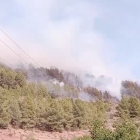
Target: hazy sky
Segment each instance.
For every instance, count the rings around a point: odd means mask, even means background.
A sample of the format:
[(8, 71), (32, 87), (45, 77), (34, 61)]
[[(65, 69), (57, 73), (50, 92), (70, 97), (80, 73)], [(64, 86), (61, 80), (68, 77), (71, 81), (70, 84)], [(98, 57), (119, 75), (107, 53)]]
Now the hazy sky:
[[(138, 0), (0, 0), (0, 28), (10, 35), (28, 54), (42, 66), (56, 66), (60, 68), (75, 70), (82, 69), (91, 72), (95, 75), (106, 75), (121, 79), (133, 79), (140, 80), (140, 68), (139, 66), (140, 58), (140, 1)], [(19, 63), (21, 60), (0, 42), (0, 56), (12, 64)], [(9, 40), (0, 31), (0, 38), (30, 63), (31, 61)]]

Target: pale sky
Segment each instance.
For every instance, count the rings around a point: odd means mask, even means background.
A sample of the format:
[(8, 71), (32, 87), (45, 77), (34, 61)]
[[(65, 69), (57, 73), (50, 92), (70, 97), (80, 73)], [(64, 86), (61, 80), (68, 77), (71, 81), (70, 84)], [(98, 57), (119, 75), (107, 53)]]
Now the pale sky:
[[(46, 67), (51, 66), (55, 66), (59, 68), (70, 70), (85, 70), (90, 72), (94, 75), (105, 75), (113, 77), (117, 79), (131, 79), (140, 80), (140, 75), (139, 73), (140, 69), (139, 65), (140, 59), (140, 35), (139, 37), (140, 29), (140, 0), (67, 0), (0, 0), (0, 27), (38, 63), (42, 66)], [(13, 65), (22, 61), (0, 42), (0, 56)], [(0, 32), (0, 38), (22, 57), (29, 62), (33, 63), (27, 56), (22, 53), (22, 51)]]

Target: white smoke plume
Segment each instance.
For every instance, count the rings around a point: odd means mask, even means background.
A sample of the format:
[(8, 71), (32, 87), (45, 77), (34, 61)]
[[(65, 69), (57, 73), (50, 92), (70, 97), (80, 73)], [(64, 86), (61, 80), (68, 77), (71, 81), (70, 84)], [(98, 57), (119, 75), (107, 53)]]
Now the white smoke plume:
[(85, 87), (88, 86), (94, 87), (103, 92), (108, 91), (109, 91), (109, 93), (113, 96), (117, 97), (119, 100), (121, 97), (120, 91), (121, 87), (121, 81), (120, 81), (116, 79), (110, 78), (112, 77), (102, 76), (98, 76), (98, 77), (91, 75), (81, 74), (83, 75), (80, 75), (81, 80), (82, 80)]
[[(40, 66), (45, 67), (55, 66), (60, 69), (67, 70), (74, 73), (78, 74), (84, 71), (87, 71), (92, 74), (96, 76), (104, 75), (113, 79), (124, 79), (129, 77), (133, 78), (130, 68), (126, 65), (117, 64), (110, 61), (113, 58), (114, 50), (112, 50), (112, 42), (99, 32), (96, 28), (96, 20), (101, 18), (101, 8), (95, 3), (91, 1), (75, 0), (66, 0), (68, 1), (60, 0), (61, 1), (55, 0), (22, 0), (18, 1), (17, 0), (8, 2), (8, 4), (3, 2), (0, 6), (0, 15), (3, 22), (0, 23), (0, 27), (7, 32), (9, 36), (29, 54)], [(21, 60), (26, 66), (28, 62), (29, 64), (34, 62), (26, 55), (11, 41), (0, 31), (0, 38), (25, 60), (27, 63), (22, 61), (22, 60), (7, 48), (4, 44), (0, 43), (0, 56), (19, 69), (21, 66)], [(86, 86), (87, 85), (97, 86), (101, 90), (108, 90), (112, 93), (110, 94), (120, 97), (120, 82), (116, 82), (112, 80), (100, 78), (90, 79), (82, 78)], [(17, 9), (16, 13), (11, 9)], [(7, 8), (7, 5), (10, 5), (10, 8)], [(71, 81), (75, 82), (72, 78), (71, 76)], [(46, 76), (46, 81), (48, 78)]]

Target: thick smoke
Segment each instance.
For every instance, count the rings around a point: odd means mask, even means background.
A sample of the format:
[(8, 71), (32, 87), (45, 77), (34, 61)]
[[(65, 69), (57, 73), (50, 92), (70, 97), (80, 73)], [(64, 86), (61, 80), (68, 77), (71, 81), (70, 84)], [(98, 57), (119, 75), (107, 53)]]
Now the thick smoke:
[(86, 74), (82, 74), (79, 76), (82, 82), (83, 82), (83, 86), (85, 87), (89, 86), (94, 87), (98, 89), (103, 92), (108, 91), (111, 95), (116, 97), (120, 99), (121, 96), (120, 91), (121, 85), (121, 81), (116, 80), (118, 79), (113, 79), (110, 77), (105, 76), (101, 76), (97, 77), (92, 75)]
[(95, 98), (89, 94), (85, 92), (79, 92), (78, 97), (80, 99), (84, 101), (88, 101), (86, 102), (91, 101), (95, 101)]
[[(129, 76), (130, 68), (123, 66), (120, 64), (118, 65), (114, 62), (106, 61), (108, 60), (112, 60), (114, 53), (112, 44), (101, 32), (96, 30), (96, 19), (102, 20), (100, 15), (103, 9), (97, 4), (92, 1), (83, 1), (79, 0), (75, 2), (75, 1), (68, 0), (68, 2), (62, 1), (53, 0), (49, 1), (41, 0), (39, 1), (35, 0), (31, 0), (31, 2), (26, 0), (22, 1), (17, 1), (11, 2), (13, 9), (18, 9), (19, 16), (9, 13), (5, 13), (4, 9), (6, 9), (8, 5), (1, 5), (2, 9), (1, 13), (1, 17), (5, 17), (2, 19), (7, 19), (6, 15), (11, 15), (11, 18), (8, 20), (15, 19), (16, 20), (12, 20), (12, 24), (5, 24), (10, 22), (4, 21), (1, 25), (4, 31), (6, 31), (8, 35), (40, 65), (44, 67), (49, 67), (53, 65), (59, 68), (71, 71), (84, 70), (89, 70), (92, 74), (97, 75), (103, 74), (107, 76), (120, 77)], [(3, 44), (1, 42), (0, 53), (1, 57), (13, 64), (17, 64), (18, 62), (23, 61), (10, 50)], [(22, 57), (29, 63), (33, 63), (33, 61), (24, 53), (11, 41), (2, 33), (0, 31), (0, 38), (8, 45), (18, 54)], [(31, 4), (34, 3), (34, 6)]]
[[(92, 75), (83, 73), (78, 75), (78, 74), (71, 73), (67, 71), (61, 70), (59, 70), (53, 67), (51, 72), (55, 72), (56, 73), (51, 73), (52, 75), (47, 71), (51, 70), (47, 68), (36, 68), (32, 65), (27, 66), (21, 65), (21, 68), (18, 70), (21, 70), (26, 76), (27, 81), (30, 82), (36, 82), (43, 83), (47, 88), (50, 94), (57, 97), (67, 97), (75, 99), (78, 98), (85, 101), (94, 101), (95, 99), (95, 97), (94, 97), (88, 93), (86, 93), (83, 89), (87, 87), (92, 87), (97, 89), (103, 93), (106, 91), (108, 91), (114, 98), (114, 96), (120, 99), (120, 86), (121, 84), (117, 82), (118, 81), (105, 76), (101, 76), (97, 77)], [(60, 77), (61, 75), (61, 79)], [(74, 87), (74, 91), (73, 89)]]
[[(4, 13), (10, 11), (8, 10), (6, 11), (2, 10), (7, 8), (7, 5), (1, 5), (2, 9), (1, 13), (1, 17), (5, 17), (2, 19), (7, 19), (6, 15), (11, 15), (12, 22), (14, 24), (6, 24), (7, 20), (2, 23), (1, 22), (1, 26), (6, 33), (41, 66), (45, 67), (49, 67), (53, 65), (61, 69), (66, 70), (77, 73), (89, 70), (93, 74), (97, 76), (94, 78), (87, 78), (84, 74), (79, 76), (84, 86), (92, 86), (97, 88), (102, 91), (108, 90), (113, 96), (120, 98), (120, 82), (109, 78), (96, 77), (99, 75), (102, 75), (114, 77), (120, 77), (124, 79), (124, 77), (131, 77), (131, 72), (130, 67), (124, 66), (124, 63), (119, 65), (111, 61), (114, 56), (115, 52), (112, 45), (112, 41), (108, 40), (101, 32), (96, 30), (96, 20), (102, 21), (102, 16), (100, 16), (102, 12), (103, 8), (99, 7), (99, 5), (92, 1), (83, 1), (79, 0), (75, 2), (75, 1), (68, 0), (67, 2), (63, 1), (52, 0), (48, 1), (42, 0), (39, 1), (35, 0), (30, 2), (26, 0), (18, 1), (11, 2), (13, 9), (18, 9), (19, 16), (9, 13)], [(18, 68), (24, 67), (26, 66), (18, 65), (22, 60), (10, 50), (3, 44), (1, 42), (0, 53), (1, 57), (3, 58), (13, 65)], [(11, 41), (2, 33), (0, 31), (0, 38), (25, 60), (29, 63), (33, 63), (33, 61), (24, 53)], [(51, 78), (48, 76), (44, 76), (44, 70), (35, 74), (34, 68), (30, 68), (30, 72), (28, 72), (28, 81), (47, 81)], [(69, 78), (69, 84), (74, 85), (80, 89), (81, 89), (81, 84), (79, 81), (75, 81), (75, 78), (71, 75)]]

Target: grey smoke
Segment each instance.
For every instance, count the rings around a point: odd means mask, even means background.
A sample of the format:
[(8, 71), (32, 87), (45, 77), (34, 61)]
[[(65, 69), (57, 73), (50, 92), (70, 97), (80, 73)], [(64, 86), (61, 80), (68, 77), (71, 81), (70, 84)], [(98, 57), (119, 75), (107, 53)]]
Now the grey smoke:
[(78, 98), (84, 101), (88, 101), (86, 102), (91, 101), (95, 101), (95, 98), (92, 98), (94, 97), (89, 94), (84, 92), (79, 92), (78, 94)]
[(79, 75), (80, 78), (83, 82), (83, 86), (87, 87), (88, 86), (94, 87), (103, 92), (108, 91), (109, 91), (109, 92), (111, 95), (116, 97), (120, 99), (121, 97), (120, 91), (121, 85), (121, 81), (116, 80), (118, 79), (113, 79), (109, 77), (103, 76), (96, 77), (92, 75), (91, 76), (84, 74)]
[(74, 85), (78, 90), (79, 92), (77, 96), (74, 96), (76, 95), (70, 93), (64, 89), (64, 86), (66, 86), (63, 82), (59, 81), (58, 80), (53, 78), (46, 74), (46, 72), (44, 68), (36, 68), (32, 65), (27, 66), (21, 65), (20, 65), (22, 70), (23, 70), (27, 71), (28, 75), (27, 81), (30, 82), (39, 82), (45, 84), (49, 92), (57, 96), (68, 97), (75, 99), (73, 98), (78, 98), (85, 101), (85, 100), (87, 101), (94, 100), (92, 96), (87, 93), (86, 94), (83, 90), (82, 92), (82, 87), (88, 87), (88, 86), (96, 88), (101, 91), (103, 92), (108, 91), (111, 95), (117, 97), (119, 100), (121, 96), (120, 93), (120, 89), (121, 83), (116, 80), (113, 80), (113, 79), (109, 77), (103, 76), (96, 77), (92, 75), (86, 74), (83, 72), (76, 76), (80, 79), (78, 81), (76, 77), (75, 79), (75, 74), (68, 75), (66, 71), (60, 71), (63, 73), (64, 79), (64, 80), (68, 80), (68, 82), (70, 85)]

